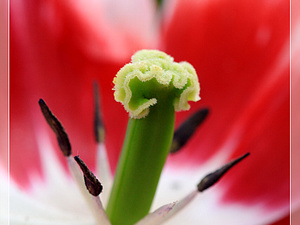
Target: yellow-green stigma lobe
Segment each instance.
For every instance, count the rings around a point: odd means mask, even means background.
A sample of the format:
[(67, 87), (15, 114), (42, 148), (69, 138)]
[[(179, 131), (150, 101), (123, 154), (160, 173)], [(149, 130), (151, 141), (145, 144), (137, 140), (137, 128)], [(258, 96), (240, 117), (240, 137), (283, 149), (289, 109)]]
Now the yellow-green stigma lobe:
[(190, 107), (187, 101), (196, 101), (200, 100), (199, 94), (200, 92), (200, 88), (196, 72), (192, 65), (186, 62), (182, 62), (178, 63), (174, 62), (173, 58), (163, 52), (156, 50), (142, 50), (135, 53), (132, 57), (132, 61), (121, 69), (117, 74), (114, 80), (115, 100), (122, 103), (124, 107), (129, 113), (130, 117), (137, 119), (145, 117), (149, 114), (149, 107), (158, 103), (157, 96), (161, 93), (172, 92), (171, 99), (173, 103), (175, 111), (188, 110)]

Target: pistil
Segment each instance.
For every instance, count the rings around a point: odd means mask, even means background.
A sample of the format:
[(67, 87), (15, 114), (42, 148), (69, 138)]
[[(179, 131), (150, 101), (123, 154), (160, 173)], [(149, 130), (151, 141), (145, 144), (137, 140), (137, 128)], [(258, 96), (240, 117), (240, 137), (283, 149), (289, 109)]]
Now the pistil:
[(113, 225), (130, 225), (135, 223), (148, 214), (155, 194), (160, 175), (170, 149), (173, 137), (175, 117), (175, 111), (185, 110), (189, 109), (188, 100), (195, 101), (199, 100), (199, 85), (197, 76), (192, 66), (186, 62), (180, 63), (174, 63), (172, 58), (164, 53), (159, 51), (143, 50), (135, 54), (132, 59), (132, 63), (125, 65), (118, 73), (114, 81), (115, 85), (115, 99), (123, 103), (131, 118), (129, 120), (125, 139), (107, 209), (107, 213)]

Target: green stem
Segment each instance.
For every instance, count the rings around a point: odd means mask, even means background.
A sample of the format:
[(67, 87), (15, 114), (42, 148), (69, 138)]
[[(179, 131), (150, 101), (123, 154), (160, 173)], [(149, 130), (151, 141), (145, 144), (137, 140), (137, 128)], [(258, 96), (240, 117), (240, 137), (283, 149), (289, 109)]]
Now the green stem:
[(150, 108), (150, 112), (145, 118), (139, 119), (129, 119), (126, 136), (118, 166), (114, 180), (114, 184), (112, 190), (107, 209), (107, 214), (113, 225), (132, 225), (148, 214), (155, 194), (160, 175), (170, 149), (174, 130), (175, 112), (172, 99), (175, 97), (165, 93), (157, 97), (159, 103)]

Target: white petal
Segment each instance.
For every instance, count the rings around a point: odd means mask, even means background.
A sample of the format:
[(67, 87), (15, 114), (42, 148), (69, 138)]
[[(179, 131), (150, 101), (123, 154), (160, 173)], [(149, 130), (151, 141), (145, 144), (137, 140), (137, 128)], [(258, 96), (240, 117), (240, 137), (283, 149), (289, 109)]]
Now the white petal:
[[(51, 204), (47, 204), (50, 202), (41, 201), (34, 196), (28, 194), (22, 191), (13, 184), (10, 187), (10, 206), (9, 210), (10, 224), (16, 224), (41, 225), (48, 224), (55, 225), (79, 224), (77, 225), (84, 224), (89, 225), (95, 224), (92, 216), (84, 212), (80, 212), (80, 205), (77, 205), (77, 211), (74, 206), (67, 211), (64, 207), (60, 207), (63, 203), (58, 203), (57, 205)], [(77, 202), (76, 197), (73, 201)], [(58, 197), (55, 199), (59, 201)]]

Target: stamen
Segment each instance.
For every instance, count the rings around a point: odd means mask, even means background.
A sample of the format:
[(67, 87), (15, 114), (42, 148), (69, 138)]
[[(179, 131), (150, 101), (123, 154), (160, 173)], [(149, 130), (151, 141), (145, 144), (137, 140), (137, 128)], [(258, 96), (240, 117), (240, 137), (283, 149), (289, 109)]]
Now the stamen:
[(172, 210), (177, 203), (175, 202), (163, 206), (154, 211), (155, 212), (150, 213), (137, 223), (134, 225), (155, 225), (160, 224), (161, 220), (162, 222), (165, 216)]
[(42, 98), (39, 101), (39, 105), (44, 116), (47, 122), (56, 135), (59, 146), (62, 152), (66, 157), (71, 155), (71, 147), (68, 136), (67, 135), (63, 127), (59, 121), (52, 113)]
[[(94, 102), (95, 107), (94, 114), (94, 131), (96, 140), (98, 144), (97, 147), (97, 174), (99, 178), (104, 183), (105, 183), (106, 190), (109, 190), (110, 190), (112, 185), (113, 179), (111, 173), (109, 162), (107, 155), (105, 144), (105, 129), (102, 117), (101, 108), (101, 104), (98, 85), (95, 81), (94, 84), (94, 98), (95, 104)], [(104, 203), (107, 202), (110, 192), (106, 191), (106, 193), (102, 195), (101, 194), (101, 198)]]
[[(174, 205), (168, 213), (161, 218), (159, 222), (155, 223), (158, 224), (162, 224), (166, 221), (173, 217), (179, 212), (192, 202), (193, 199), (197, 196), (199, 192), (196, 190), (193, 191), (185, 197), (179, 201), (174, 203)], [(163, 205), (161, 208), (164, 207)]]
[(103, 122), (101, 115), (101, 107), (99, 95), (99, 90), (98, 86), (96, 82), (94, 82), (94, 101), (95, 106), (94, 121), (94, 131), (96, 139), (97, 142), (100, 143), (104, 142), (105, 134), (105, 130)]
[(94, 207), (93, 208), (93, 212), (99, 224), (104, 225), (110, 225), (109, 219), (108, 219), (99, 196), (103, 189), (103, 187), (99, 181), (95, 176), (89, 169), (85, 163), (78, 156), (73, 157), (83, 172), (85, 184), (89, 192), (92, 196), (93, 203)]
[(167, 215), (166, 215), (161, 219), (160, 223), (156, 224), (161, 224), (169, 219), (179, 212), (192, 202), (193, 199), (197, 196), (198, 196), (199, 192), (202, 192), (213, 185), (231, 168), (245, 158), (250, 155), (250, 153), (246, 153), (246, 154), (230, 162), (214, 172), (209, 174), (203, 178), (197, 187), (197, 190), (195, 190), (190, 193), (185, 197), (176, 203), (174, 206)]
[(190, 139), (196, 130), (203, 122), (206, 118), (209, 112), (208, 108), (204, 108), (196, 112), (180, 125), (180, 126), (174, 133), (173, 139), (170, 151), (170, 153), (175, 153), (183, 147)]
[(94, 207), (95, 205), (94, 210), (95, 208), (94, 213), (97, 219), (98, 223), (98, 225), (111, 225), (111, 224), (106, 214), (101, 201), (99, 197), (100, 196), (91, 196), (93, 197)]
[(104, 183), (106, 188), (105, 187), (106, 192), (101, 195), (102, 200), (105, 206), (108, 201), (108, 200), (111, 188), (113, 183), (113, 179), (110, 168), (109, 161), (107, 155), (106, 148), (104, 143), (99, 143), (97, 147), (97, 174), (100, 180)]
[(102, 191), (103, 187), (99, 181), (95, 176), (88, 168), (84, 162), (78, 157), (80, 156), (75, 156), (74, 158), (77, 163), (80, 167), (84, 175), (84, 179), (86, 187), (91, 195), (96, 196), (98, 196)]
[(197, 186), (199, 192), (202, 192), (216, 183), (225, 173), (235, 165), (245, 158), (250, 155), (250, 153), (246, 153), (246, 154), (230, 162), (214, 172), (209, 174), (203, 178)]
[[(86, 184), (84, 184), (81, 173), (72, 156), (71, 150), (71, 146), (67, 135), (63, 127), (59, 121), (52, 113), (44, 101), (40, 98), (39, 103), (42, 112), (46, 120), (52, 129), (55, 133), (57, 137), (58, 142), (61, 149), (66, 158), (67, 163), (72, 176), (76, 183), (80, 191), (94, 215), (99, 224), (104, 225), (111, 225), (106, 215), (101, 202), (98, 195), (97, 197), (89, 195), (85, 188)], [(87, 181), (84, 182), (87, 183)]]

